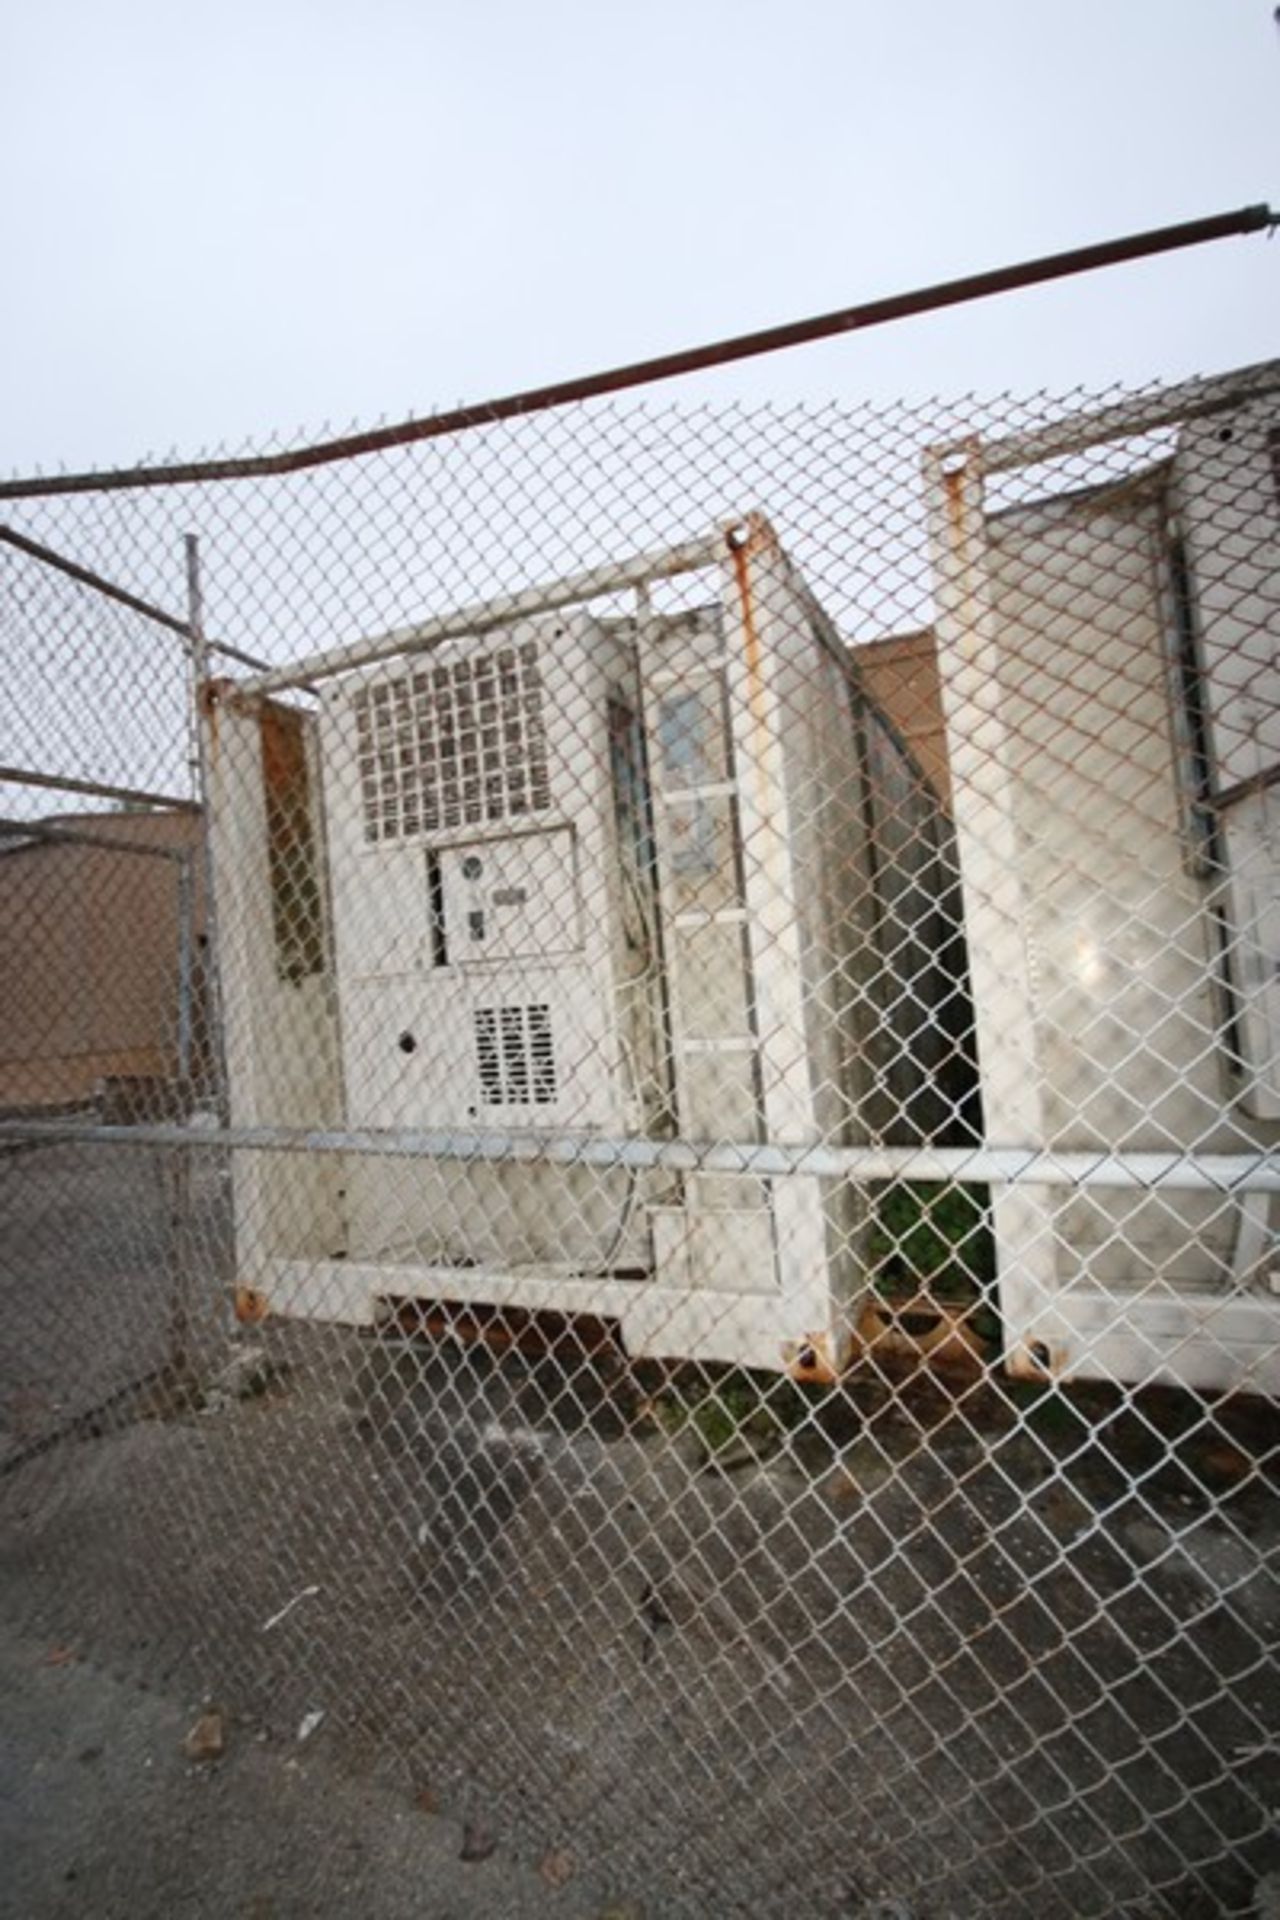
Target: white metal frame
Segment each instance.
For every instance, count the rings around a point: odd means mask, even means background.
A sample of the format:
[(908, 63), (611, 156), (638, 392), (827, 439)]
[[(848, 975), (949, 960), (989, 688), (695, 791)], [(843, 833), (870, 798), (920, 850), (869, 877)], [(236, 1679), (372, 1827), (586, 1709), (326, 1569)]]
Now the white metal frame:
[[(1195, 1388), (1280, 1392), (1280, 1300), (1244, 1288), (1265, 1258), (1277, 1160), (1273, 1142), (1264, 1126), (1256, 1156), (1239, 1155), (1241, 1177), (1222, 1186), (1240, 1199), (1229, 1290), (1147, 1288), (1129, 1295), (1087, 1284), (1063, 1285), (1059, 1271), (1053, 1188), (1135, 1185), (1152, 1194), (1190, 1191), (1220, 1158), (1194, 1151), (1167, 1156), (1126, 1153), (1089, 1157), (1048, 1150), (1046, 1143), (1036, 1040), (1037, 1013), (1026, 940), (1026, 915), (1015, 835), (1015, 801), (998, 682), (1000, 638), (991, 617), (984, 479), (1052, 461), (1102, 445), (1229, 412), (1280, 392), (1280, 361), (1233, 375), (1188, 384), (996, 441), (969, 439), (932, 448), (924, 459), (937, 595), (938, 656), (962, 867), (986, 1133), (985, 1151), (972, 1157), (973, 1179), (1014, 1141), (1026, 1149), (1024, 1165), (993, 1177), (1001, 1313), (1009, 1367), (1017, 1373), (1080, 1373), (1129, 1381), (1165, 1379)], [(1270, 1287), (1280, 1290), (1280, 1267), (1271, 1270)]]

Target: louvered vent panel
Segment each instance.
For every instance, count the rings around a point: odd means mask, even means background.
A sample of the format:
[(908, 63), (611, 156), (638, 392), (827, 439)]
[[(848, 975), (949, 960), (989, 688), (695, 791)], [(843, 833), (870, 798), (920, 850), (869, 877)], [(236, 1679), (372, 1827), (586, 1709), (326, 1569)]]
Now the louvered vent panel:
[(556, 1100), (557, 1080), (549, 1005), (539, 1004), (478, 1008), (474, 1014), (478, 1084), (481, 1103), (488, 1105), (546, 1105)]
[(353, 701), (366, 840), (400, 840), (461, 826), (490, 824), (544, 810), (551, 802), (541, 674), (536, 644), (528, 643), (417, 670), (398, 679), (358, 690)]

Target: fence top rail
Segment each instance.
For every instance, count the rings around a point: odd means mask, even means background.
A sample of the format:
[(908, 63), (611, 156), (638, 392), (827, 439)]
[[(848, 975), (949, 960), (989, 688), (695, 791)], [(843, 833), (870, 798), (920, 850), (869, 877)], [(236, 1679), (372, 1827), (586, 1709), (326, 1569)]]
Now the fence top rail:
[(763, 355), (1081, 273), (1228, 238), (1273, 231), (1279, 221), (1267, 204), (1259, 203), (1200, 219), (1145, 231), (831, 311), (827, 313), (415, 419), (271, 454), (73, 474), (39, 475), (0, 482), (0, 499), (19, 499), (88, 492), (117, 491), (285, 475), (342, 460), (409, 445)]

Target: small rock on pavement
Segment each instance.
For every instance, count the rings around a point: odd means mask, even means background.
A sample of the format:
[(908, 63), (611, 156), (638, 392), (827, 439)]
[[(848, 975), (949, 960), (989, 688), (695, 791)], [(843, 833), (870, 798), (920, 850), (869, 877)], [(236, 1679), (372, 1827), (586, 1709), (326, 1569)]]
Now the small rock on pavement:
[(1252, 1472), (1254, 1463), (1243, 1450), (1226, 1441), (1217, 1441), (1207, 1447), (1202, 1453), (1200, 1463), (1210, 1476), (1223, 1480), (1233, 1481), (1245, 1478)]
[(212, 1383), (212, 1398), (226, 1402), (249, 1399), (261, 1395), (276, 1378), (277, 1369), (266, 1349), (260, 1346), (237, 1347), (227, 1362), (216, 1374)]
[(194, 1762), (205, 1763), (219, 1759), (225, 1751), (225, 1725), (223, 1713), (215, 1707), (201, 1713), (186, 1735), (183, 1744), (187, 1758)]
[(894, 1465), (875, 1443), (859, 1441), (845, 1451), (823, 1483), (822, 1489), (828, 1499), (837, 1506), (850, 1505), (878, 1491), (894, 1475)]
[(1093, 1517), (1093, 1510), (1075, 1489), (1057, 1480), (1032, 1502), (1032, 1509), (1047, 1527), (1057, 1538), (1069, 1541), (1086, 1528)]
[(562, 1849), (551, 1849), (543, 1857), (539, 1866), (539, 1873), (545, 1884), (554, 1890), (558, 1890), (566, 1885), (573, 1876), (575, 1868), (575, 1864), (572, 1854)]
[(496, 1849), (497, 1842), (495, 1833), (480, 1822), (468, 1822), (464, 1825), (462, 1846), (459, 1857), (464, 1862), (472, 1863), (482, 1861), (490, 1857)]

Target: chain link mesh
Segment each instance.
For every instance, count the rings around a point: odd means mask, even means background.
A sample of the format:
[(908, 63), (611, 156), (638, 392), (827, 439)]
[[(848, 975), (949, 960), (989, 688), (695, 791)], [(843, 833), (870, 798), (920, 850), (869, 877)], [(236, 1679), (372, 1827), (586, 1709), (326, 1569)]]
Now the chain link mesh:
[(1246, 1914), (1277, 1854), (1275, 1394), (1280, 1383), (1280, 798), (1280, 373), (1265, 369), (1180, 390), (890, 409), (582, 406), (292, 475), (11, 499), (2, 541), (5, 805), (0, 843), (3, 1557), (6, 1605), (47, 1637), (279, 1731), (322, 1706), (334, 1766), (371, 1769), (654, 1914)]

